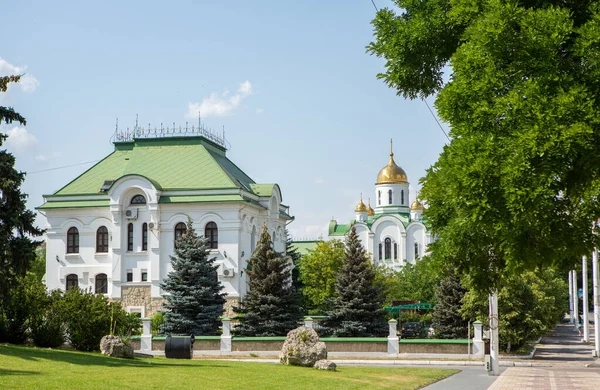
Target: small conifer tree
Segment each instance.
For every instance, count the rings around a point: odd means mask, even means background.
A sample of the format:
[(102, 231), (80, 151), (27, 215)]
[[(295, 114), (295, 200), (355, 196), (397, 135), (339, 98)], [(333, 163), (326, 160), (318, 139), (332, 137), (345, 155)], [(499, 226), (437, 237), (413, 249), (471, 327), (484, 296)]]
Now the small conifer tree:
[(292, 282), (293, 287), (299, 292), (302, 287), (302, 283), (299, 279), (300, 274), (299, 269), (299, 262), (302, 257), (297, 248), (293, 246), (293, 242), (291, 237), (286, 227), (285, 231), (286, 237), (286, 246), (285, 253), (287, 257), (291, 260), (293, 267), (291, 272)]
[(197, 236), (192, 227), (192, 222), (188, 220), (186, 232), (175, 241), (175, 256), (171, 256), (171, 262), (173, 269), (161, 285), (162, 289), (166, 292), (165, 297), (166, 301), (163, 305), (164, 310), (164, 323), (161, 328), (163, 332), (169, 334), (196, 335), (215, 335), (220, 325), (219, 318), (222, 314), (226, 294), (221, 291), (223, 287), (218, 279), (217, 272), (218, 267), (214, 265), (214, 258), (209, 258), (209, 251), (206, 238)]
[(437, 303), (434, 309), (432, 317), (433, 322), (439, 324), (437, 331), (437, 336), (443, 339), (462, 338), (466, 338), (468, 333), (468, 323), (463, 318), (460, 312), (463, 297), (467, 291), (462, 285), (459, 276), (455, 273), (451, 273), (442, 279), (436, 293), (437, 299)]
[(376, 271), (367, 256), (354, 227), (353, 227), (345, 242), (345, 253), (344, 262), (337, 277), (336, 296), (332, 301), (332, 311), (328, 313), (329, 319), (324, 322), (325, 331), (333, 336), (354, 337), (377, 336), (385, 334), (387, 329), (383, 307), (384, 298), (382, 288), (377, 286), (375, 282)]
[(297, 321), (300, 316), (299, 295), (291, 283), (291, 273), (288, 258), (275, 251), (265, 224), (256, 248), (248, 263), (249, 291), (241, 303), (240, 307), (234, 309), (237, 313), (241, 313), (240, 324), (236, 329), (237, 334), (244, 336), (280, 336), (285, 335), (292, 329), (297, 328)]

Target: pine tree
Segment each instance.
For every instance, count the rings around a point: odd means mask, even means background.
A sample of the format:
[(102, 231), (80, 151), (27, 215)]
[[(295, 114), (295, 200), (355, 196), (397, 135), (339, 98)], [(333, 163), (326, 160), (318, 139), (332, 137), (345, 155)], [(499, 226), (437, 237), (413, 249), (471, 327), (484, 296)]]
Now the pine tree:
[(240, 307), (234, 309), (237, 313), (241, 313), (240, 324), (235, 330), (240, 336), (280, 336), (285, 335), (292, 329), (297, 328), (297, 321), (300, 316), (299, 295), (291, 283), (290, 265), (286, 257), (274, 250), (270, 236), (265, 225), (256, 248), (248, 263), (251, 268), (248, 272), (249, 280), (249, 292), (242, 301)]
[(326, 332), (335, 336), (354, 337), (377, 336), (386, 333), (387, 328), (383, 308), (383, 292), (381, 287), (375, 285), (375, 271), (362, 245), (354, 227), (353, 227), (345, 242), (345, 255), (344, 262), (337, 277), (336, 291), (337, 295), (332, 301), (332, 311), (328, 313), (329, 318), (324, 325)]
[(437, 300), (437, 304), (434, 309), (432, 317), (433, 322), (439, 324), (437, 331), (438, 336), (443, 339), (458, 338), (466, 338), (468, 333), (468, 323), (463, 318), (460, 312), (463, 297), (467, 291), (462, 285), (459, 276), (455, 273), (451, 273), (441, 280), (436, 292)]
[(293, 242), (288, 230), (285, 227), (286, 240), (286, 244), (285, 253), (291, 261), (294, 267), (291, 272), (292, 282), (293, 287), (299, 292), (302, 287), (302, 283), (299, 279), (300, 274), (299, 267), (299, 262), (302, 257), (297, 248), (293, 246)]
[(226, 294), (221, 292), (223, 287), (217, 277), (217, 268), (214, 264), (214, 258), (209, 258), (209, 251), (206, 238), (197, 236), (192, 227), (192, 222), (188, 220), (186, 232), (178, 238), (175, 244), (175, 256), (171, 256), (171, 262), (173, 269), (161, 285), (162, 289), (166, 292), (165, 297), (166, 301), (163, 305), (165, 322), (162, 327), (163, 332), (169, 334), (196, 335), (215, 335), (220, 325), (219, 318), (222, 314)]

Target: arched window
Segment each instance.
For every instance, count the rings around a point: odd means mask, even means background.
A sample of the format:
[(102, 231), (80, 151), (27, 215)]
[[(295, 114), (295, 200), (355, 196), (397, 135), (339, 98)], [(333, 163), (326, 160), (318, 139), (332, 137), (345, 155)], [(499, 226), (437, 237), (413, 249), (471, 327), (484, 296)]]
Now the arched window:
[(104, 253), (108, 252), (108, 230), (105, 226), (101, 226), (97, 231), (96, 240), (96, 252), (99, 253)]
[(68, 274), (66, 278), (66, 289), (67, 291), (73, 288), (77, 288), (78, 286), (78, 278), (76, 274)]
[(384, 240), (385, 246), (385, 259), (391, 259), (391, 240), (389, 237)]
[(378, 205), (381, 205), (381, 191), (378, 191)]
[(133, 223), (129, 223), (128, 225), (127, 236), (127, 250), (129, 251), (133, 251), (133, 238), (134, 234), (133, 227)]
[(211, 221), (206, 224), (205, 229), (205, 237), (208, 238), (208, 247), (211, 249), (217, 249), (218, 247), (218, 229), (216, 223)]
[(379, 260), (382, 260), (383, 256), (382, 258), (382, 245), (383, 244), (379, 243), (378, 248), (378, 256)]
[(146, 198), (142, 195), (135, 195), (131, 200), (130, 204), (134, 205), (137, 204), (146, 204)]
[(142, 228), (142, 251), (147, 251), (148, 241), (148, 225), (147, 223), (143, 223)]
[(419, 245), (420, 244), (416, 243), (415, 242), (414, 247), (415, 261), (419, 256)]
[(401, 204), (404, 204), (404, 192), (402, 189), (401, 194)]
[(95, 293), (100, 294), (98, 293), (106, 294), (107, 292), (107, 275), (103, 273), (96, 275), (95, 280)]
[(174, 235), (175, 241), (185, 233), (187, 228), (186, 227), (185, 223), (181, 222), (177, 224), (176, 225), (174, 231)]
[(79, 253), (79, 233), (77, 228), (75, 227), (70, 227), (67, 233), (67, 253)]
[(397, 252), (398, 247), (397, 243), (394, 243), (394, 259), (398, 259), (398, 250)]
[(388, 201), (391, 206), (392, 203), (392, 192), (391, 188), (388, 192)]

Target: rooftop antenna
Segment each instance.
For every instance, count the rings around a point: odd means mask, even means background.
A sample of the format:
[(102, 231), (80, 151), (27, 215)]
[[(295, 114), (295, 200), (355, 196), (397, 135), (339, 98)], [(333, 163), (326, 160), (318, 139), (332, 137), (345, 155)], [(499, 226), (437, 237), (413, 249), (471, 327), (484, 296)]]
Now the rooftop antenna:
[(115, 133), (118, 133), (118, 118), (117, 116), (116, 121)]
[(137, 131), (138, 127), (138, 115), (136, 112), (136, 120), (135, 131)]
[(198, 125), (199, 129), (201, 126), (201, 112), (199, 109), (198, 114), (199, 127)]

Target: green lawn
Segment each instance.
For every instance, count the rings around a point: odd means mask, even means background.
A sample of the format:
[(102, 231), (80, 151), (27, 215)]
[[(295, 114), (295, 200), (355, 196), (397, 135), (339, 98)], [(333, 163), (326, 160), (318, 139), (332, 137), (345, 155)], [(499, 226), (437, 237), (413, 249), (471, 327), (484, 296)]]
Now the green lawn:
[(337, 372), (323, 371), (308, 368), (285, 366), (277, 364), (232, 362), (221, 360), (170, 360), (163, 358), (126, 360), (105, 357), (98, 353), (90, 353), (34, 348), (0, 344), (0, 389), (88, 388), (175, 389), (197, 388), (204, 389), (369, 389), (390, 388), (397, 389), (416, 389), (451, 375), (458, 371), (448, 369), (408, 368), (340, 367)]

